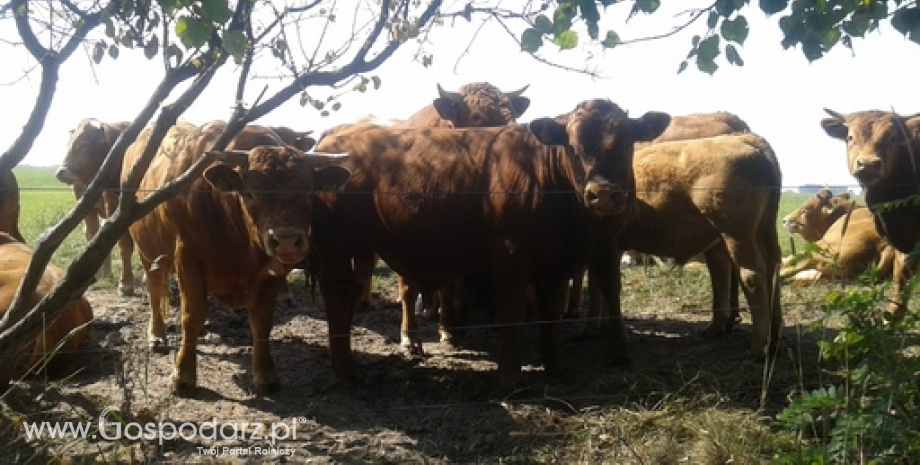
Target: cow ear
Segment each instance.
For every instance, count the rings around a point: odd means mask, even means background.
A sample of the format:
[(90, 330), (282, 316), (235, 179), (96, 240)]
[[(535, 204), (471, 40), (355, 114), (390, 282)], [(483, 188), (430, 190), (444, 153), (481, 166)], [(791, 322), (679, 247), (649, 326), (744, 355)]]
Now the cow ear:
[(305, 135), (298, 137), (297, 140), (302, 151), (307, 151), (313, 148), (317, 141), (313, 138)]
[(514, 114), (515, 118), (521, 117), (525, 111), (529, 108), (530, 103), (530, 99), (526, 97), (511, 97), (511, 104), (514, 110)]
[(830, 137), (846, 141), (849, 131), (844, 116), (832, 110), (825, 108), (825, 112), (832, 116), (832, 118), (826, 118), (821, 120), (821, 126)]
[(351, 175), (350, 171), (340, 166), (334, 165), (322, 167), (314, 170), (314, 185), (316, 191), (335, 191), (342, 187), (347, 182)]
[(238, 192), (243, 190), (244, 185), (239, 173), (226, 164), (217, 164), (206, 169), (203, 175), (207, 182), (220, 192)]
[(645, 113), (640, 119), (630, 120), (631, 124), (631, 133), (635, 141), (640, 142), (650, 141), (656, 138), (667, 128), (670, 123), (671, 118), (669, 114), (655, 111)]
[(461, 109), (462, 102), (457, 101), (441, 97), (435, 99), (432, 103), (433, 106), (443, 120), (444, 119), (456, 123), (460, 120), (462, 112)]
[(821, 200), (825, 202), (826, 202), (831, 199), (833, 195), (830, 189), (826, 188), (822, 188), (820, 191), (815, 194), (816, 197)]
[(530, 122), (528, 126), (530, 130), (540, 142), (546, 145), (569, 145), (569, 138), (565, 126), (551, 118), (540, 118)]

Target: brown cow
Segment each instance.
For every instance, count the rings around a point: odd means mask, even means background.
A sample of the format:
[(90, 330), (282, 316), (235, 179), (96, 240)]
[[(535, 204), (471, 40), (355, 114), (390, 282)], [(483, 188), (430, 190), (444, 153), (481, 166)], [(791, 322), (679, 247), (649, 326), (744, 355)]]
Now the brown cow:
[(20, 203), (18, 183), (14, 174), (12, 171), (0, 173), (0, 232), (5, 232), (9, 234), (18, 241), (26, 242), (20, 231), (18, 226), (20, 210)]
[[(574, 112), (556, 119), (542, 118), (525, 125), (459, 129), (408, 129), (365, 126), (321, 139), (316, 150), (351, 153), (344, 165), (353, 173), (334, 206), (317, 209), (313, 236), (321, 262), (320, 286), (325, 300), (332, 367), (338, 378), (355, 376), (350, 343), (350, 326), (364, 277), (356, 275), (352, 260), (370, 258), (376, 251), (394, 270), (428, 290), (436, 289), (452, 279), (474, 273), (490, 273), (494, 287), (497, 319), (503, 327), (498, 373), (501, 385), (513, 384), (521, 373), (517, 344), (518, 326), (525, 321), (530, 285), (536, 292), (536, 307), (542, 322), (540, 351), (547, 374), (552, 377), (566, 374), (560, 355), (559, 318), (564, 308), (569, 278), (591, 255), (597, 236), (608, 243), (616, 238), (610, 231), (621, 227), (636, 206), (629, 192), (633, 183), (631, 159), (634, 141), (651, 140), (662, 132), (670, 117), (653, 112), (632, 120), (617, 105), (603, 99), (581, 103)], [(611, 274), (614, 267), (609, 264), (601, 270)], [(611, 357), (620, 347), (609, 347)]]
[(493, 85), (485, 82), (464, 84), (457, 93), (446, 91), (437, 85), (439, 96), (432, 103), (415, 113), (402, 123), (396, 123), (397, 126), (408, 127), (451, 127), (456, 128), (501, 126), (513, 122), (523, 114), (529, 106), (530, 100), (522, 95), (527, 86), (517, 91), (505, 93)]
[[(750, 129), (746, 122), (736, 115), (728, 112), (721, 111), (710, 113), (697, 113), (672, 117), (670, 123), (664, 132), (653, 141), (636, 143), (636, 150), (658, 143), (664, 142), (695, 139), (731, 134), (749, 133)], [(571, 318), (577, 317), (578, 309), (582, 301), (583, 278), (586, 274), (582, 272), (577, 274), (573, 281), (566, 313), (566, 317)], [(733, 315), (737, 312), (739, 300), (737, 279), (733, 274), (730, 298)], [(705, 258), (699, 255), (677, 265), (683, 265), (689, 262), (705, 262)], [(640, 255), (638, 251), (627, 251), (621, 259), (621, 264), (630, 255)], [(595, 325), (589, 324), (586, 328), (586, 332), (591, 333), (596, 329)], [(595, 315), (599, 310), (596, 308), (590, 312)]]
[[(658, 143), (636, 150), (634, 163), (639, 211), (619, 240), (622, 248), (673, 258), (680, 264), (702, 252), (705, 256), (712, 286), (712, 320), (703, 335), (711, 337), (723, 334), (735, 323), (731, 302), (734, 276), (738, 276), (752, 314), (753, 326), (752, 357), (762, 359), (772, 353), (780, 334), (782, 318), (777, 277), (781, 256), (776, 227), (781, 187), (781, 173), (775, 154), (765, 140), (751, 132), (707, 138)], [(601, 310), (596, 293), (592, 292), (591, 316), (596, 316)], [(619, 314), (619, 300), (615, 300), (612, 314)]]
[[(0, 385), (33, 372), (49, 355), (54, 357), (48, 366), (50, 375), (57, 375), (74, 356), (81, 343), (88, 337), (90, 329), (88, 325), (93, 318), (91, 306), (83, 296), (70, 302), (53, 321), (48, 322), (40, 333), (31, 340), (25, 342), (16, 349), (0, 358)], [(31, 249), (8, 234), (0, 232), (0, 314), (1, 318), (11, 305), (33, 253)], [(26, 306), (33, 307), (52, 290), (63, 277), (62, 271), (49, 263), (34, 293), (26, 302)]]
[(895, 262), (895, 251), (875, 230), (872, 214), (866, 206), (854, 204), (847, 192), (832, 196), (829, 189), (822, 189), (784, 219), (784, 225), (791, 234), (797, 233), (810, 242), (814, 242), (819, 250), (811, 250), (784, 258), (780, 278), (792, 278), (800, 282), (813, 282), (819, 279), (852, 279), (863, 273), (872, 265), (876, 265), (876, 277), (883, 279), (891, 276)]
[(845, 115), (826, 109), (831, 118), (822, 119), (821, 124), (828, 136), (847, 142), (847, 160), (849, 171), (863, 188), (866, 203), (872, 211), (876, 231), (898, 251), (893, 279), (895, 283), (895, 297), (889, 309), (897, 316), (903, 315), (907, 305), (906, 283), (913, 271), (903, 265), (906, 254), (912, 252), (920, 239), (920, 207), (914, 202), (899, 202), (920, 194), (920, 175), (917, 171), (920, 160), (920, 115), (904, 116), (891, 112), (873, 110), (856, 112)]
[[(437, 86), (439, 97), (404, 121), (395, 121), (390, 126), (405, 128), (440, 127), (445, 128), (492, 127), (513, 124), (529, 108), (530, 100), (522, 95), (527, 86), (515, 92), (505, 93), (490, 83), (478, 82), (464, 85), (456, 92), (449, 92)], [(411, 355), (423, 355), (424, 353), (416, 319), (416, 302), (420, 293), (419, 286), (397, 274), (398, 293), (402, 309), (401, 348)], [(450, 307), (455, 300), (454, 295), (464, 289), (463, 280), (458, 279), (441, 288), (437, 293), (424, 293), (422, 313), (429, 316), (440, 315), (439, 330), (442, 342), (450, 343), (453, 339)], [(477, 284), (483, 283), (488, 284), (488, 279), (478, 276), (471, 276), (466, 279)], [(476, 296), (463, 295), (468, 301)]]
[[(307, 154), (283, 143), (272, 130), (257, 126), (246, 126), (234, 139), (220, 162), (213, 162), (188, 189), (159, 206), (154, 211), (131, 226), (130, 232), (136, 242), (148, 279), (148, 287), (153, 316), (163, 311), (169, 273), (174, 270), (179, 284), (182, 334), (173, 381), (175, 393), (182, 396), (194, 395), (197, 384), (196, 344), (208, 315), (208, 294), (230, 308), (247, 309), (253, 338), (253, 371), (255, 391), (262, 395), (281, 387), (268, 346), (277, 292), (286, 287), (286, 274), (306, 257), (313, 207), (321, 201), (329, 201), (332, 191), (347, 180), (348, 172), (337, 166), (325, 166), (332, 158)], [(140, 198), (180, 175), (208, 150), (227, 126), (216, 120), (197, 128), (186, 125), (174, 126), (168, 134), (140, 185)], [(149, 138), (149, 129), (129, 148), (126, 156), (125, 175)], [(151, 317), (151, 331), (155, 333), (162, 328), (154, 328)]]
[[(56, 177), (59, 181), (72, 187), (75, 198), (79, 200), (95, 177), (109, 152), (122, 132), (127, 128), (130, 122), (104, 123), (95, 119), (88, 118), (80, 121), (69, 137), (65, 158), (56, 173)], [(120, 185), (121, 159), (118, 164), (102, 185), (105, 190), (95, 209), (88, 213), (84, 220), (86, 241), (90, 240), (98, 233), (100, 218), (108, 218), (118, 206), (118, 189)], [(135, 280), (131, 264), (134, 245), (128, 234), (119, 239), (118, 245), (122, 262), (122, 271), (118, 285), (118, 294), (123, 295), (133, 295)], [(100, 279), (113, 277), (111, 259), (108, 254), (97, 275)]]

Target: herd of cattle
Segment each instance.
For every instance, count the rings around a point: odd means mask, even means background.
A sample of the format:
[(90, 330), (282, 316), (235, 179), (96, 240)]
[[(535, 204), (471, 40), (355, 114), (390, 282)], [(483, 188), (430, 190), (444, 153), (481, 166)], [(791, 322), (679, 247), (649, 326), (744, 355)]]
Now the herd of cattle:
[[(208, 295), (230, 308), (247, 310), (253, 339), (253, 386), (259, 395), (281, 387), (269, 347), (275, 300), (287, 291), (287, 275), (292, 269), (306, 267), (317, 277), (326, 310), (331, 367), (339, 379), (355, 376), (350, 334), (354, 314), (365, 299), (375, 264), (382, 259), (399, 275), (402, 306), (402, 346), (411, 353), (423, 354), (414, 305), (419, 294), (438, 305), (442, 338), (448, 340), (464, 302), (481, 301), (466, 283), (478, 282), (502, 330), (497, 375), (503, 385), (514, 385), (519, 378), (518, 327), (529, 318), (541, 319), (539, 348), (546, 374), (553, 379), (569, 377), (560, 350), (560, 320), (570, 300), (580, 301), (581, 282), (587, 272), (591, 320), (607, 335), (609, 364), (629, 362), (626, 328), (620, 314), (620, 258), (626, 250), (673, 258), (681, 264), (701, 254), (712, 279), (712, 318), (703, 335), (715, 338), (737, 325), (740, 294), (744, 293), (752, 320), (751, 356), (760, 361), (773, 355), (783, 330), (779, 280), (853, 277), (873, 265), (897, 282), (893, 312), (907, 308), (902, 292), (909, 273), (905, 256), (920, 238), (920, 206), (884, 209), (855, 206), (847, 196), (823, 191), (783, 220), (784, 226), (827, 251), (782, 260), (776, 226), (782, 182), (778, 159), (768, 143), (739, 118), (726, 112), (677, 116), (651, 111), (636, 119), (607, 99), (584, 101), (568, 114), (517, 124), (530, 102), (521, 92), (504, 93), (487, 83), (473, 83), (451, 93), (441, 89), (433, 103), (404, 121), (366, 119), (327, 130), (318, 141), (288, 128), (248, 125), (189, 188), (170, 199), (130, 227), (130, 234), (119, 242), (123, 264), (130, 264), (135, 246), (144, 270), (151, 312), (148, 334), (152, 345), (165, 345), (169, 282), (175, 276), (179, 289), (181, 338), (175, 363), (174, 392), (193, 396), (197, 385), (196, 342), (208, 316)], [(842, 115), (829, 111), (831, 117), (820, 122), (828, 135), (846, 141), (850, 171), (863, 187), (869, 207), (920, 193), (915, 167), (920, 151), (920, 119), (873, 111)], [(141, 199), (181, 174), (209, 150), (227, 126), (221, 121), (199, 125), (179, 123), (168, 131), (136, 194)], [(81, 196), (126, 125), (86, 119), (73, 132), (57, 177)], [(0, 259), (6, 263), (0, 275), (0, 312), (8, 307), (30, 255), (16, 227), (17, 205), (1, 205)], [(150, 130), (143, 132), (126, 151), (120, 175), (109, 179), (98, 212), (85, 219), (88, 237), (117, 206), (120, 186), (147, 145)], [(81, 297), (20, 353), (45, 353), (71, 330), (93, 319), (89, 304)], [(34, 298), (38, 299), (60, 279), (60, 272), (50, 266)], [(135, 277), (126, 265), (119, 280), (119, 293), (134, 293)], [(6, 377), (24, 376), (38, 359), (23, 356)], [(86, 336), (85, 330), (66, 342), (75, 348)], [(108, 262), (99, 273), (112, 275)]]

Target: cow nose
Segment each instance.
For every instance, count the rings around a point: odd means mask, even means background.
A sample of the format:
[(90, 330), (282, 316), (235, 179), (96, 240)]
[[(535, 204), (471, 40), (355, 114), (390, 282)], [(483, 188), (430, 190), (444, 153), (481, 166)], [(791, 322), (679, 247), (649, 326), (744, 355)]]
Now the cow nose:
[(68, 185), (72, 185), (74, 181), (71, 173), (68, 169), (64, 168), (60, 168), (55, 175), (56, 179), (60, 182)]
[(288, 228), (274, 228), (269, 230), (266, 235), (265, 242), (268, 254), (276, 258), (281, 262), (287, 264), (293, 264), (301, 262), (306, 256), (308, 247), (306, 235), (303, 229), (290, 227)]
[(609, 183), (595, 182), (589, 182), (586, 187), (585, 192), (585, 198), (586, 206), (598, 214), (606, 216), (623, 214), (626, 210), (628, 196), (626, 192)]

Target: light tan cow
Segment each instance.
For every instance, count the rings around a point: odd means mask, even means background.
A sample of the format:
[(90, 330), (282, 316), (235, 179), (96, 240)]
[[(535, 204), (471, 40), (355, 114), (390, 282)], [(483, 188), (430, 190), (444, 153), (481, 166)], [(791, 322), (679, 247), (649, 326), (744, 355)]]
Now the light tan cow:
[[(80, 121), (68, 140), (65, 157), (56, 173), (56, 177), (59, 181), (72, 187), (75, 198), (79, 200), (98, 173), (109, 152), (121, 134), (128, 126), (130, 122), (105, 123), (93, 118), (88, 118)], [(100, 219), (108, 218), (117, 209), (120, 182), (121, 164), (122, 160), (118, 160), (116, 167), (101, 186), (105, 191), (94, 209), (88, 213), (84, 220), (86, 241), (92, 239), (99, 230)], [(134, 246), (129, 235), (125, 234), (118, 243), (122, 264), (122, 272), (119, 278), (118, 291), (119, 295), (134, 295), (135, 279), (131, 265)], [(100, 279), (113, 277), (110, 255), (107, 255), (97, 275)]]
[[(87, 300), (81, 296), (68, 304), (54, 320), (47, 322), (43, 330), (36, 337), (24, 342), (13, 351), (0, 357), (0, 385), (29, 374), (52, 354), (53, 356), (48, 366), (49, 373), (53, 375), (59, 374), (75, 356), (79, 347), (88, 336), (90, 329), (88, 325), (93, 318), (92, 308)], [(27, 267), (33, 255), (33, 250), (6, 233), (0, 232), (0, 318), (4, 315), (11, 305)], [(35, 306), (63, 277), (62, 271), (49, 263), (35, 291), (25, 304), (30, 307)]]
[(895, 250), (876, 232), (872, 215), (865, 205), (856, 205), (847, 192), (834, 195), (827, 189), (823, 189), (783, 219), (784, 227), (792, 234), (799, 234), (806, 240), (815, 244), (814, 248), (784, 258), (780, 274), (783, 279), (792, 279), (796, 282), (813, 282), (819, 279), (853, 279), (865, 272), (869, 267), (875, 265), (877, 278), (884, 279), (891, 277), (895, 260)]

